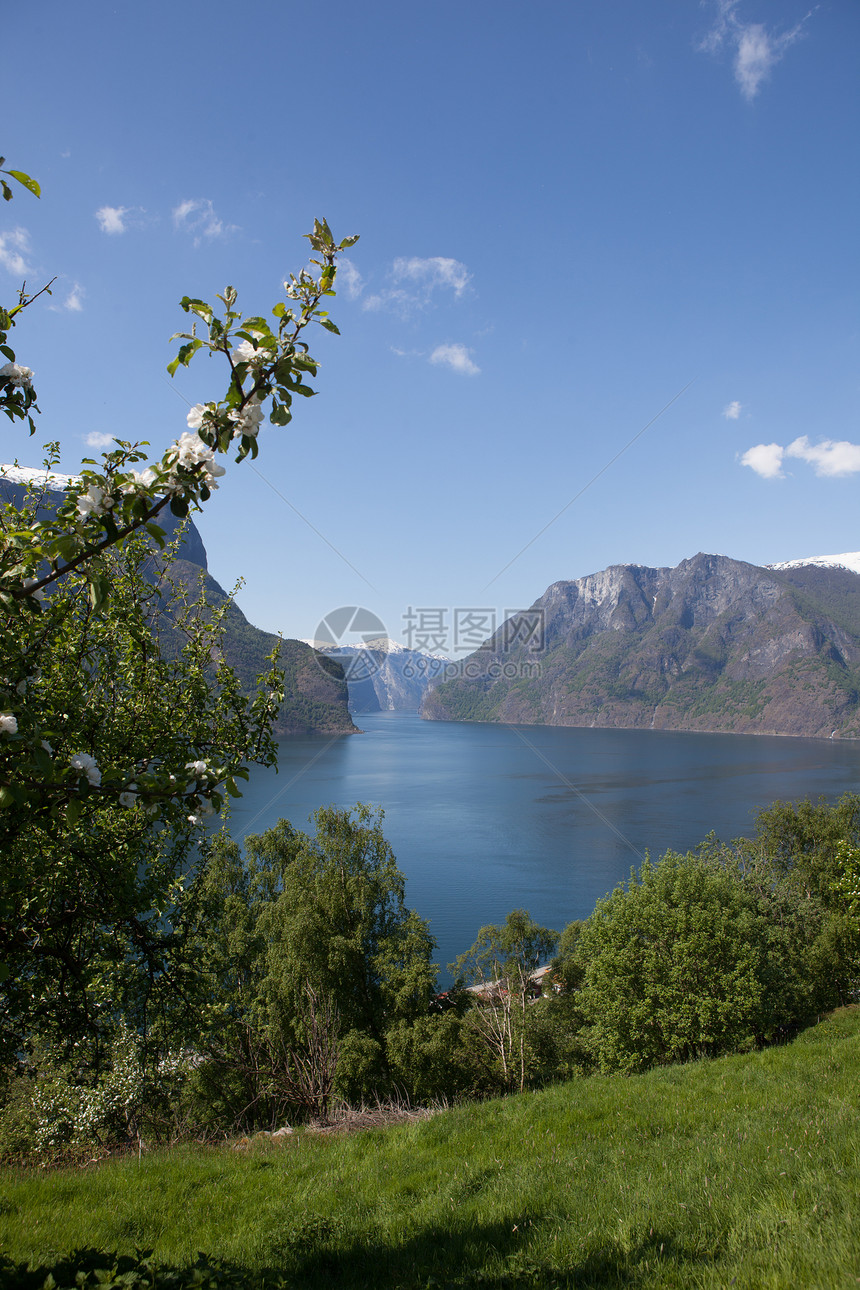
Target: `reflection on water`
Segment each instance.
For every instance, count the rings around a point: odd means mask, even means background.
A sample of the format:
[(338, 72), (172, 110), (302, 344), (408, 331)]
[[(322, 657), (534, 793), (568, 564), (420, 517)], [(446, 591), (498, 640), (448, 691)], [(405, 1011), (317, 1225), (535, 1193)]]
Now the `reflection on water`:
[(423, 722), (412, 714), (380, 713), (361, 715), (362, 736), (282, 740), (279, 773), (255, 769), (230, 823), (234, 836), (260, 832), (284, 816), (301, 829), (319, 805), (352, 806), (357, 800), (384, 807), (386, 835), (406, 876), (408, 904), (429, 920), (443, 967), (472, 943), (481, 924), (502, 921), (511, 908), (526, 907), (537, 921), (558, 928), (590, 912), (596, 900), (623, 879), (646, 851), (687, 850), (713, 829), (724, 840), (751, 832), (755, 811), (777, 799), (825, 795), (829, 801), (860, 786), (860, 743), (761, 737)]

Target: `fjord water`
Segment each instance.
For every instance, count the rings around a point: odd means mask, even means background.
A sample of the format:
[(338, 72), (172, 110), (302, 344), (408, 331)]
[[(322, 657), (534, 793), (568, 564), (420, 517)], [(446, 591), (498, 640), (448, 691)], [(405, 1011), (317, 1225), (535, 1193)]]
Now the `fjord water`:
[(407, 904), (428, 920), (438, 944), (437, 960), (443, 967), (471, 945), (481, 924), (503, 921), (509, 910), (524, 906), (539, 923), (559, 929), (572, 919), (584, 917), (649, 852), (655, 858), (668, 849), (688, 850), (713, 830), (723, 841), (752, 832), (755, 812), (775, 800), (824, 796), (831, 801), (860, 787), (860, 742), (664, 732), (428, 722), (406, 713), (374, 713), (355, 718), (364, 733), (347, 737), (286, 739), (280, 743), (279, 772), (254, 769), (243, 797), (235, 804), (230, 829), (236, 839), (265, 830), (283, 817), (306, 830), (310, 813), (321, 805), (353, 806), (358, 800), (385, 808), (384, 830), (407, 880)]

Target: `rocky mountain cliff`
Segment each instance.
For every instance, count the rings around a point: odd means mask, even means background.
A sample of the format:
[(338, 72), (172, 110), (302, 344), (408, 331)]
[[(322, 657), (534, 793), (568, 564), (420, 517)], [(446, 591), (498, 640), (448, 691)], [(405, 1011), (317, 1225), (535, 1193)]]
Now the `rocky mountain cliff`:
[(383, 711), (419, 711), (426, 691), (432, 681), (441, 677), (449, 664), (447, 659), (406, 648), (385, 638), (360, 645), (329, 647), (321, 651), (342, 665), (348, 686), (350, 711), (355, 714)]
[[(298, 734), (347, 734), (357, 732), (348, 710), (348, 692), (341, 665), (298, 640), (281, 640), (280, 663), (285, 670), (284, 687), (285, 699), (273, 728), (276, 737)], [(165, 509), (158, 521), (170, 542), (181, 532), (178, 554), (171, 567), (171, 579), (193, 599), (201, 586), (209, 603), (215, 606), (230, 598), (208, 571), (206, 550), (196, 526), (190, 521), (182, 530), (182, 522)], [(226, 612), (226, 625), (221, 652), (225, 661), (235, 670), (248, 694), (255, 689), (257, 676), (268, 670), (267, 657), (280, 638), (253, 626), (233, 602)], [(35, 480), (41, 483), (40, 510), (47, 513), (57, 506), (70, 477), (58, 475), (44, 476), (44, 472), (4, 466), (0, 468), (0, 502), (22, 507), (27, 485)], [(164, 638), (164, 648), (171, 649), (169, 635)]]
[(429, 719), (793, 735), (817, 737), (860, 737), (860, 575), (845, 567), (806, 564), (776, 569), (761, 568), (722, 556), (699, 554), (672, 569), (622, 565), (578, 580), (553, 583), (527, 614), (543, 617), (542, 649), (518, 642), (514, 619), (459, 666), (460, 676), (430, 687), (421, 714)]

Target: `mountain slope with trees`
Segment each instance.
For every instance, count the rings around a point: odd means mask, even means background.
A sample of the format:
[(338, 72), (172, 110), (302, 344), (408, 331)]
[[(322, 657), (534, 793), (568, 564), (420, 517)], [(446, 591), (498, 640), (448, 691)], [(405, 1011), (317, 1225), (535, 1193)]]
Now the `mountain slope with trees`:
[(427, 719), (495, 721), (528, 724), (638, 728), (850, 738), (860, 737), (860, 576), (846, 569), (806, 566), (776, 571), (715, 555), (699, 554), (671, 569), (622, 564), (578, 580), (554, 583), (527, 613), (543, 615), (544, 648), (536, 651), (533, 640), (522, 642), (510, 621), (460, 666), (461, 676), (431, 687), (421, 711)]

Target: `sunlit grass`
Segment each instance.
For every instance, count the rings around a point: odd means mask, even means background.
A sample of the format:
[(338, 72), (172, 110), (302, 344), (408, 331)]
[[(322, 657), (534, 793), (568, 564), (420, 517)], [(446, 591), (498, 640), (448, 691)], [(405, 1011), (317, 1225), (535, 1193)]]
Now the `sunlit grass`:
[(163, 1263), (186, 1266), (201, 1250), (225, 1260), (249, 1286), (262, 1284), (265, 1269), (291, 1286), (671, 1286), (840, 1287), (860, 1284), (860, 1236), (856, 1214), (860, 1183), (860, 1009), (844, 1010), (782, 1049), (628, 1077), (592, 1078), (501, 1101), (457, 1107), (428, 1120), (336, 1140), (296, 1134), (284, 1148), (183, 1150), (108, 1163), (87, 1171), (5, 1173), (0, 1184), (0, 1249), (8, 1258), (50, 1268), (76, 1246), (132, 1254), (135, 1247), (152, 1248)]

